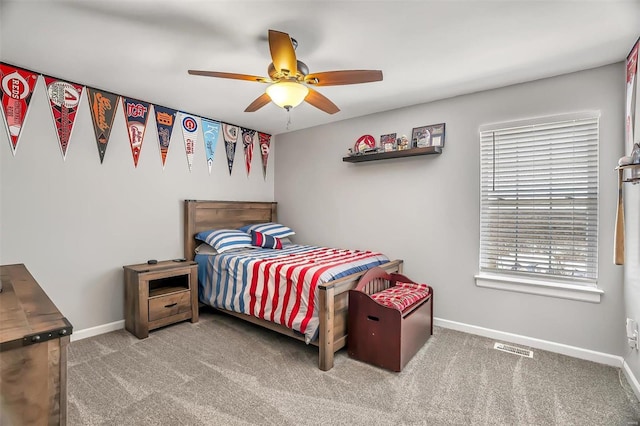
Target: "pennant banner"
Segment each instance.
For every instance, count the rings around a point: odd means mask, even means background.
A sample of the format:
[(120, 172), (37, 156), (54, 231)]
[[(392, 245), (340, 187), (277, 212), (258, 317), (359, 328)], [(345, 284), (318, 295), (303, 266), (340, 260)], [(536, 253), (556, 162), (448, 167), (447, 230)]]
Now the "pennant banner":
[(235, 155), (237, 138), (238, 138), (238, 127), (226, 123), (222, 123), (223, 135), (229, 171), (230, 175), (231, 175)]
[(203, 118), (201, 120), (203, 131), (205, 150), (207, 158), (208, 169), (210, 175), (212, 168), (214, 155), (218, 137), (220, 124), (219, 122)]
[(45, 83), (50, 104), (52, 115), (56, 129), (63, 158), (65, 160), (76, 115), (82, 92), (83, 86), (49, 77), (44, 75)]
[(173, 128), (175, 122), (177, 111), (172, 109), (154, 104), (154, 108), (160, 149), (162, 165), (164, 170), (166, 160)]
[(263, 178), (266, 180), (267, 163), (270, 150), (270, 145), (271, 135), (262, 132), (258, 132), (259, 138), (259, 142), (262, 160)]
[(193, 163), (194, 151), (197, 140), (198, 121), (198, 117), (182, 113), (181, 112), (182, 116), (182, 129), (189, 170), (191, 172)]
[(101, 164), (102, 164), (113, 125), (116, 111), (120, 96), (115, 94), (88, 87), (86, 87), (94, 130)]
[(150, 103), (129, 98), (122, 97), (123, 108), (127, 126), (130, 142), (133, 159), (135, 168), (137, 166), (141, 150), (149, 112)]
[(7, 132), (11, 146), (13, 155), (15, 155), (19, 141), (19, 137), (26, 118), (33, 92), (38, 78), (38, 74), (22, 69), (11, 66), (6, 64), (0, 63), (0, 107), (2, 110)]
[(250, 129), (242, 128), (242, 137), (244, 150), (245, 164), (248, 177), (250, 174), (251, 164), (253, 153), (254, 144), (253, 142), (256, 131)]

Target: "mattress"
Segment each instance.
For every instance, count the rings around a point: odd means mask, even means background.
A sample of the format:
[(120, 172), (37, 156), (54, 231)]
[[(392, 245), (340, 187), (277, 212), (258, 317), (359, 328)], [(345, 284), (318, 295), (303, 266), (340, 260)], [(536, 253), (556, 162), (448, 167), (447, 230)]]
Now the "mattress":
[(244, 249), (212, 255), (196, 254), (195, 259), (199, 266), (199, 301), (216, 308), (242, 313), (282, 325), (304, 335), (307, 343), (317, 338), (319, 323), (317, 302), (319, 285), (386, 263), (390, 260), (383, 254), (370, 251), (341, 249), (293, 244), (289, 244), (278, 250), (258, 248)]

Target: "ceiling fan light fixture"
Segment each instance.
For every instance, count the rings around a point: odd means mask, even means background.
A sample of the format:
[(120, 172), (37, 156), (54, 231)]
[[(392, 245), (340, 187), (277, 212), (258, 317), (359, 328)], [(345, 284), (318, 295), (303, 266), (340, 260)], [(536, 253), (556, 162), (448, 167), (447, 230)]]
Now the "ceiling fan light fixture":
[(282, 108), (288, 110), (297, 106), (303, 102), (309, 91), (309, 89), (304, 85), (300, 83), (291, 81), (282, 81), (272, 84), (266, 88), (266, 92), (274, 103)]

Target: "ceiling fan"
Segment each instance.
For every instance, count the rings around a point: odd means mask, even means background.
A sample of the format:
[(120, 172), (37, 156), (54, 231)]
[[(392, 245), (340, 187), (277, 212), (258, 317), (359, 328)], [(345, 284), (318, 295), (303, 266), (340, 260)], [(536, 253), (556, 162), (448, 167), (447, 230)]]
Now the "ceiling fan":
[(340, 109), (326, 97), (315, 90), (310, 86), (332, 86), (365, 83), (383, 80), (382, 70), (347, 70), (310, 73), (307, 65), (297, 59), (295, 52), (298, 43), (286, 33), (269, 29), (268, 37), (269, 47), (272, 60), (268, 67), (268, 77), (223, 72), (209, 71), (188, 70), (188, 74), (251, 81), (270, 84), (267, 88), (266, 92), (253, 101), (245, 110), (245, 112), (254, 112), (272, 101), (287, 111), (305, 101), (317, 108), (329, 114), (337, 113)]

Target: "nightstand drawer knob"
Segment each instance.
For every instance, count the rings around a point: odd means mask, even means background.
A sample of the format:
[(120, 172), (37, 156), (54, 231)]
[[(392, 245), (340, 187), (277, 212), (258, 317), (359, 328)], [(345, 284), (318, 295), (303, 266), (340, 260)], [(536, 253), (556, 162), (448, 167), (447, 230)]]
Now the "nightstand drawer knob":
[(177, 302), (172, 303), (167, 305), (164, 305), (165, 308), (169, 308), (177, 305)]

